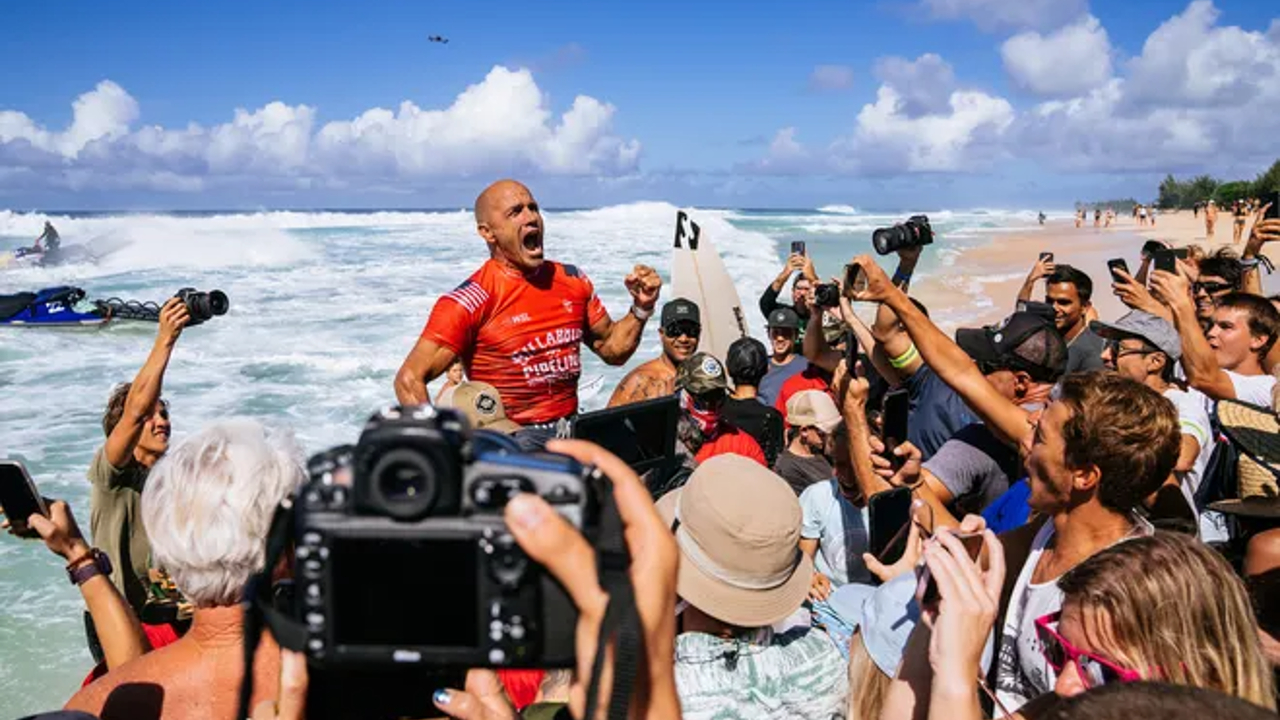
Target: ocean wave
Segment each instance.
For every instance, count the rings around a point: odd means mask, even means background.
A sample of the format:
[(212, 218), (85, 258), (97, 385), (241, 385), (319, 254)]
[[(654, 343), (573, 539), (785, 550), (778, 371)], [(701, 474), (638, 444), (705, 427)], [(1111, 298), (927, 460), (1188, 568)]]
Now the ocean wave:
[(837, 205), (825, 205), (817, 209), (817, 212), (830, 214), (851, 215), (855, 215), (859, 214), (859, 210), (849, 205), (835, 204)]

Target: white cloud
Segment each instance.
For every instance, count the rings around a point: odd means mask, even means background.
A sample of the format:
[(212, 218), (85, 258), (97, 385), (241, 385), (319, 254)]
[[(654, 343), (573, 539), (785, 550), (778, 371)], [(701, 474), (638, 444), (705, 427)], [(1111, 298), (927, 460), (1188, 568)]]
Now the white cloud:
[(140, 112), (136, 101), (117, 85), (107, 80), (75, 101), (73, 123), (61, 132), (41, 127), (20, 111), (0, 111), (0, 164), (16, 168), (60, 168), (60, 183), (68, 187), (91, 184), (96, 176), (115, 186), (162, 187), (179, 190), (204, 188), (208, 182), (256, 182), (292, 187), (345, 183), (350, 180), (389, 181), (503, 172), (562, 175), (624, 174), (637, 169), (641, 144), (611, 134), (615, 106), (588, 96), (578, 96), (568, 110), (557, 117), (529, 71), (496, 67), (480, 82), (467, 88), (445, 109), (424, 109), (407, 100), (394, 111), (376, 107), (353, 119), (330, 122), (317, 128), (317, 108), (273, 102), (255, 110), (236, 109), (231, 121), (208, 128), (194, 123), (178, 130), (149, 125), (131, 129)]
[(1005, 69), (1015, 84), (1037, 95), (1056, 97), (1068, 97), (1083, 94), (1106, 83), (1112, 76), (1111, 49), (1106, 30), (1096, 18), (1090, 15), (1046, 35), (1031, 30), (1009, 38), (1000, 49)]
[(752, 169), (768, 174), (782, 175), (795, 174), (804, 174), (815, 169), (815, 164), (809, 152), (796, 138), (796, 130), (793, 126), (779, 129), (770, 143), (766, 156)]
[(817, 65), (809, 77), (809, 89), (815, 91), (840, 91), (850, 89), (854, 83), (854, 71), (851, 67), (844, 65)]
[(1246, 31), (1239, 27), (1216, 27), (1219, 12), (1209, 0), (1195, 0), (1183, 13), (1168, 20), (1149, 36), (1140, 55), (1131, 61), (1128, 68), (1132, 89), (1129, 96), (1136, 101), (1187, 106), (1223, 105), (1241, 106), (1260, 94), (1275, 94), (1280, 87), (1280, 33), (1273, 22), (1270, 34)]
[(986, 32), (1006, 29), (1052, 29), (1083, 14), (1087, 9), (1087, 0), (921, 0), (921, 5), (932, 17), (940, 19), (969, 19)]
[(901, 101), (901, 111), (909, 117), (918, 117), (933, 113), (946, 112), (950, 105), (951, 94), (957, 87), (952, 66), (936, 54), (927, 53), (912, 61), (897, 56), (878, 59), (875, 66), (875, 75), (882, 83), (894, 89), (895, 96)]

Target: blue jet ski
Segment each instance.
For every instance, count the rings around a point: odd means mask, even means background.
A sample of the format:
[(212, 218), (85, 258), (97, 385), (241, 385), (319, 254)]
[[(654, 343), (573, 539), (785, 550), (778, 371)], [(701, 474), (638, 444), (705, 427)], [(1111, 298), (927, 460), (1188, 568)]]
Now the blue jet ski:
[(48, 326), (87, 326), (102, 325), (111, 319), (110, 312), (104, 312), (100, 305), (96, 305), (88, 312), (77, 310), (76, 306), (85, 299), (85, 292), (79, 288), (67, 286), (42, 289), (36, 293), (27, 292), (10, 295), (0, 295), (0, 326), (21, 326), (25, 327)]

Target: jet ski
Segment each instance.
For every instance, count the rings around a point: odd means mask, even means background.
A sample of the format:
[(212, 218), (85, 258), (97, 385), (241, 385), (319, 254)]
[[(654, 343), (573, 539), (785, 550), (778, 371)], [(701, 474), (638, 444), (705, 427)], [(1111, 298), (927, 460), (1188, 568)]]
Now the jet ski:
[(71, 264), (96, 263), (99, 258), (86, 247), (82, 245), (61, 246), (55, 250), (37, 251), (26, 247), (0, 253), (0, 268), (48, 267)]
[(58, 286), (44, 289), (34, 293), (28, 292), (0, 296), (0, 326), (29, 327), (69, 327), (100, 326), (112, 321), (127, 320), (158, 322), (160, 309), (156, 303), (148, 302), (126, 301), (115, 298), (91, 301), (88, 306), (82, 305), (86, 295), (82, 289), (69, 286)]

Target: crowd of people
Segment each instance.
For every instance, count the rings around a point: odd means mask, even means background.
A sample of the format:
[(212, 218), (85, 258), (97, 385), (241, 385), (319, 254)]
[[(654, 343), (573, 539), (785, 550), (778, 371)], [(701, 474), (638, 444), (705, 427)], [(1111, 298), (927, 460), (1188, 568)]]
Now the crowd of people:
[[(597, 642), (613, 606), (597, 575), (596, 551), (542, 499), (521, 493), (507, 503), (504, 516), (516, 543), (563, 585), (579, 611), (574, 669), (471, 670), (463, 687), (436, 689), (430, 699), (441, 714), (460, 719), (579, 717), (623, 681), (632, 718), (876, 718), (1267, 718), (1276, 710), (1280, 611), (1280, 299), (1261, 296), (1261, 247), (1280, 238), (1280, 220), (1257, 220), (1242, 255), (1189, 252), (1172, 271), (1153, 268), (1150, 248), (1134, 274), (1115, 269), (1108, 287), (1129, 309), (1118, 318), (1100, 318), (1092, 302), (1095, 278), (1049, 253), (1039, 257), (1002, 322), (947, 335), (909, 290), (924, 247), (901, 248), (892, 275), (866, 254), (849, 261), (864, 284), (839, 288), (839, 303), (818, 303), (812, 259), (793, 253), (759, 302), (768, 342), (743, 336), (720, 358), (699, 349), (705, 312), (689, 298), (662, 299), (662, 277), (640, 264), (623, 280), (633, 304), (619, 320), (609, 316), (585, 270), (545, 257), (543, 215), (528, 187), (501, 180), (478, 196), (474, 216), (490, 260), (437, 303), (393, 383), (400, 404), (453, 407), (477, 430), (506, 434), (523, 450), (562, 453), (598, 468), (611, 482), (629, 553), (639, 640), (622, 650), (625, 633)], [(269, 639), (246, 656), (245, 586), (262, 567), (272, 515), (307, 479), (302, 459), (290, 436), (249, 420), (216, 421), (170, 448), (171, 420), (162, 389), (167, 365), (190, 318), (181, 300), (162, 309), (155, 345), (133, 381), (112, 389), (103, 418), (104, 441), (90, 464), (91, 540), (84, 539), (66, 503), (53, 501), (49, 515), (7, 519), (14, 529), (41, 536), (84, 595), (89, 643), (99, 664), (59, 717), (232, 718), (246, 673), (253, 677), (253, 718), (307, 718), (308, 660)], [(580, 411), (577, 391), (583, 346), (612, 366), (627, 364), (654, 316), (662, 351), (627, 374), (609, 398), (612, 411), (662, 398), (678, 407), (677, 470), (664, 477), (630, 468), (607, 448), (568, 438)], [(905, 497), (909, 510), (885, 543), (887, 499)], [(896, 437), (893, 402), (905, 396), (906, 436)], [(271, 570), (285, 582), (296, 570), (287, 562)], [(433, 399), (426, 386), (441, 376), (448, 378)], [(854, 309), (875, 306), (869, 325)]]

